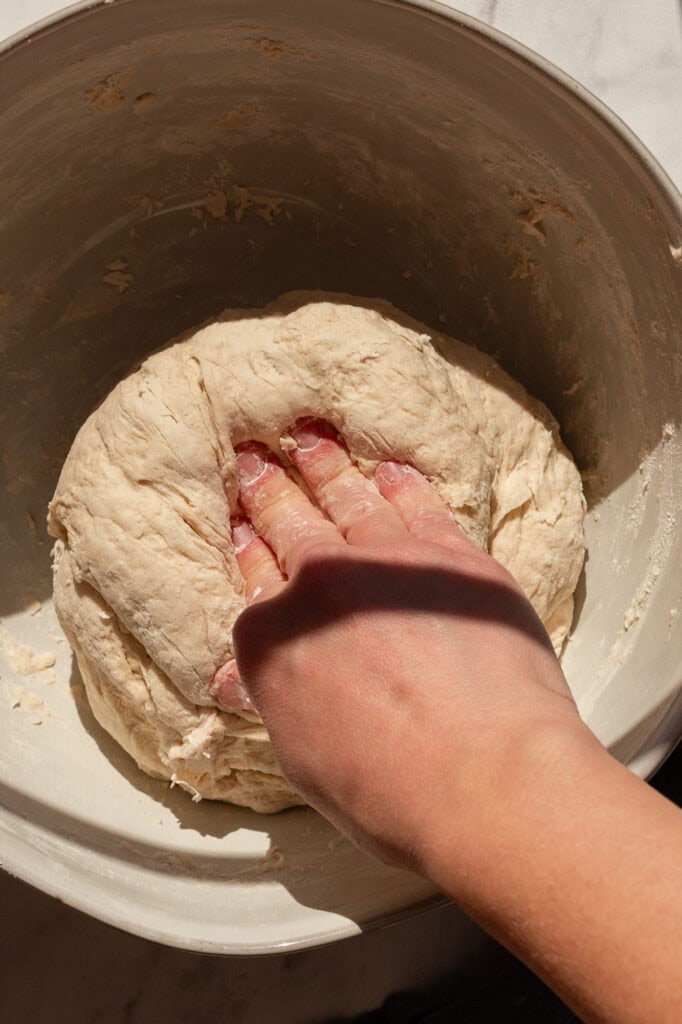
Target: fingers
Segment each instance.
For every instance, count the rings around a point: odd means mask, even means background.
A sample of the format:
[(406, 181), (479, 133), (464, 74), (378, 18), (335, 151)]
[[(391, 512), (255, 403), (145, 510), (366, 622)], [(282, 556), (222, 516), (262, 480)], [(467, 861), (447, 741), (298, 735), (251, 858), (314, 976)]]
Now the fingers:
[(366, 478), (351, 461), (347, 450), (332, 427), (318, 420), (305, 419), (298, 422), (289, 433), (296, 446), (290, 453), (292, 461), (303, 477), (318, 504), (327, 514), (350, 544), (369, 545), (390, 541), (393, 536), (405, 537), (405, 528), (398, 513), (379, 493), (374, 483)]
[(247, 442), (236, 449), (238, 478), (240, 489), (240, 503), (257, 533), (263, 537), (273, 551), (282, 570), (288, 576), (293, 575), (311, 552), (322, 549), (327, 553), (344, 549), (346, 545), (336, 527), (315, 508), (298, 486), (291, 481), (274, 455), (262, 444)]
[(247, 602), (251, 603), (260, 597), (264, 599), (273, 595), (285, 580), (274, 553), (264, 540), (256, 534), (250, 522), (246, 519), (240, 517), (232, 521), (232, 539), (238, 564), (246, 585)]
[[(315, 507), (286, 474), (275, 456), (263, 445), (252, 442), (237, 447), (237, 460), (242, 507), (273, 550), (287, 575), (291, 575), (311, 551), (331, 547), (339, 550), (342, 535), (349, 544), (367, 546), (401, 540), (407, 530), (416, 538), (458, 549), (469, 542), (444, 502), (426, 479), (410, 466), (389, 459), (377, 468), (374, 485), (353, 464), (345, 447), (332, 427), (318, 420), (308, 418), (298, 422), (289, 433), (295, 445), (289, 455), (308, 486), (320, 508)], [(251, 548), (250, 558), (263, 562), (263, 570), (269, 580), (267, 547)], [(321, 507), (331, 519), (332, 524), (319, 512)]]
[[(247, 603), (251, 604), (259, 599), (264, 600), (275, 595), (286, 582), (271, 548), (255, 533), (250, 522), (242, 517), (232, 520), (232, 537), (236, 558), (246, 586)], [(218, 707), (229, 711), (249, 710), (254, 707), (240, 677), (236, 660), (232, 658), (216, 671), (211, 686), (211, 694)]]
[(462, 547), (471, 543), (462, 529), (455, 521), (445, 502), (424, 476), (408, 464), (390, 460), (380, 464), (375, 473), (375, 479), (380, 492), (395, 509), (410, 533), (418, 539), (438, 544), (461, 551)]
[[(249, 603), (274, 596), (313, 551), (327, 554), (347, 550), (344, 538), (351, 544), (372, 544), (405, 538), (407, 530), (415, 538), (455, 549), (471, 544), (436, 491), (420, 473), (407, 465), (391, 460), (380, 464), (375, 473), (376, 486), (358, 471), (332, 427), (308, 418), (298, 422), (290, 432), (295, 446), (290, 457), (309, 487), (314, 499), (333, 521), (328, 521), (288, 476), (275, 456), (261, 443), (247, 442), (236, 449), (241, 504), (246, 516), (233, 520), (232, 533), (236, 557), (245, 582)], [(234, 658), (217, 670), (211, 687), (217, 705), (229, 710), (253, 708), (239, 675)]]

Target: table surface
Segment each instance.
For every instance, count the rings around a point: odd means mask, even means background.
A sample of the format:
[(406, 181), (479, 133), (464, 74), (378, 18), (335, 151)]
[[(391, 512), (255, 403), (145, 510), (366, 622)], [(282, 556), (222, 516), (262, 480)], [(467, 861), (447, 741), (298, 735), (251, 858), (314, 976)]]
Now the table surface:
[[(388, 929), (359, 936), (331, 947), (263, 959), (249, 958), (224, 959), (169, 949), (115, 930), (68, 907), (0, 872), (4, 954), (0, 966), (3, 1019), (14, 1024), (136, 1024), (196, 1022), (211, 1019), (232, 1024), (309, 1024), (336, 1019), (352, 1019), (373, 1024), (447, 1024), (455, 1019), (463, 1024), (566, 1023), (578, 1020), (538, 981), (499, 947), (486, 946), (485, 975), (455, 969), (461, 961), (462, 922), (454, 908), (444, 907)], [(677, 0), (573, 0), (545, 0), (540, 9), (537, 0), (460, 0), (449, 5), (477, 17), (525, 43), (575, 77), (609, 105), (643, 140), (679, 188), (682, 182), (682, 2)], [(65, 6), (59, 0), (1, 0), (0, 40)], [(658, 774), (654, 784), (678, 803), (682, 803), (682, 750), (677, 750)]]

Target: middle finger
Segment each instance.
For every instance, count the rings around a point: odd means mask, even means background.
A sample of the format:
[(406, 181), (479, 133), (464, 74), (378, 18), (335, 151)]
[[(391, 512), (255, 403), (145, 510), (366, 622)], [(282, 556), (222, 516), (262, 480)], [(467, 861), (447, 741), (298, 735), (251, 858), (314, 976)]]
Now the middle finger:
[(373, 482), (366, 478), (353, 463), (345, 446), (331, 426), (323, 421), (303, 418), (291, 429), (290, 436), (297, 446), (289, 454), (320, 506), (334, 522), (348, 542), (353, 545), (371, 545), (382, 544), (393, 539), (405, 539), (407, 532), (405, 525), (393, 505), (382, 496)]

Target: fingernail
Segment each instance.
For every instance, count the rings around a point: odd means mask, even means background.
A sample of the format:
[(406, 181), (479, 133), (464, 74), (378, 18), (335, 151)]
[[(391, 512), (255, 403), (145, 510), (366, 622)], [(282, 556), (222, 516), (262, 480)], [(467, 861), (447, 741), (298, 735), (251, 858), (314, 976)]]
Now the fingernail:
[(216, 671), (211, 688), (212, 695), (217, 705), (224, 710), (232, 711), (253, 709), (254, 705), (239, 676), (236, 660), (232, 658)]
[(253, 447), (247, 447), (236, 450), (236, 457), (239, 482), (241, 486), (248, 486), (254, 483), (264, 472), (268, 464), (267, 460), (262, 453)]
[(290, 431), (290, 435), (295, 442), (299, 451), (311, 451), (317, 447), (325, 433), (322, 425), (319, 421), (310, 419), (302, 421), (294, 426)]
[(389, 484), (398, 484), (404, 480), (410, 473), (410, 467), (404, 463), (399, 462), (392, 460), (387, 460), (379, 465), (375, 472), (375, 476), (379, 476), (383, 481)]
[(232, 541), (234, 546), (235, 554), (240, 554), (251, 542), (256, 536), (255, 532), (250, 522), (246, 518), (232, 521)]
[(241, 680), (238, 677), (234, 682), (230, 706), (239, 710), (255, 710), (255, 707), (250, 697)]

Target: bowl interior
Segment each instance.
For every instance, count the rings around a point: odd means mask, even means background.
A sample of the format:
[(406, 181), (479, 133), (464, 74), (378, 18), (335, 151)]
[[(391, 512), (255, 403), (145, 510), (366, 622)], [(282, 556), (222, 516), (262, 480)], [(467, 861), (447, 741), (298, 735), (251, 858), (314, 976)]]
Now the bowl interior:
[(51, 607), (50, 544), (42, 525), (59, 469), (77, 428), (116, 380), (167, 339), (231, 306), (262, 305), (288, 289), (313, 288), (386, 298), (421, 320), (490, 352), (553, 410), (583, 473), (588, 501), (588, 560), (564, 665), (586, 721), (620, 758), (645, 775), (661, 760), (679, 732), (680, 554), (678, 459), (682, 270), (670, 253), (682, 236), (679, 207), (662, 177), (606, 116), (541, 64), (466, 18), (380, 0), (317, 0), (314, 16), (300, 0), (130, 0), (75, 13), (0, 57), (2, 156), (0, 160), (0, 377), (4, 483), (1, 533), (3, 687), (14, 710), (0, 719), (0, 837), (8, 866), (37, 884), (123, 927), (181, 945), (238, 953), (321, 942), (437, 900), (425, 882), (364, 859), (310, 810), (267, 819), (233, 808), (193, 803), (142, 775), (93, 722)]

